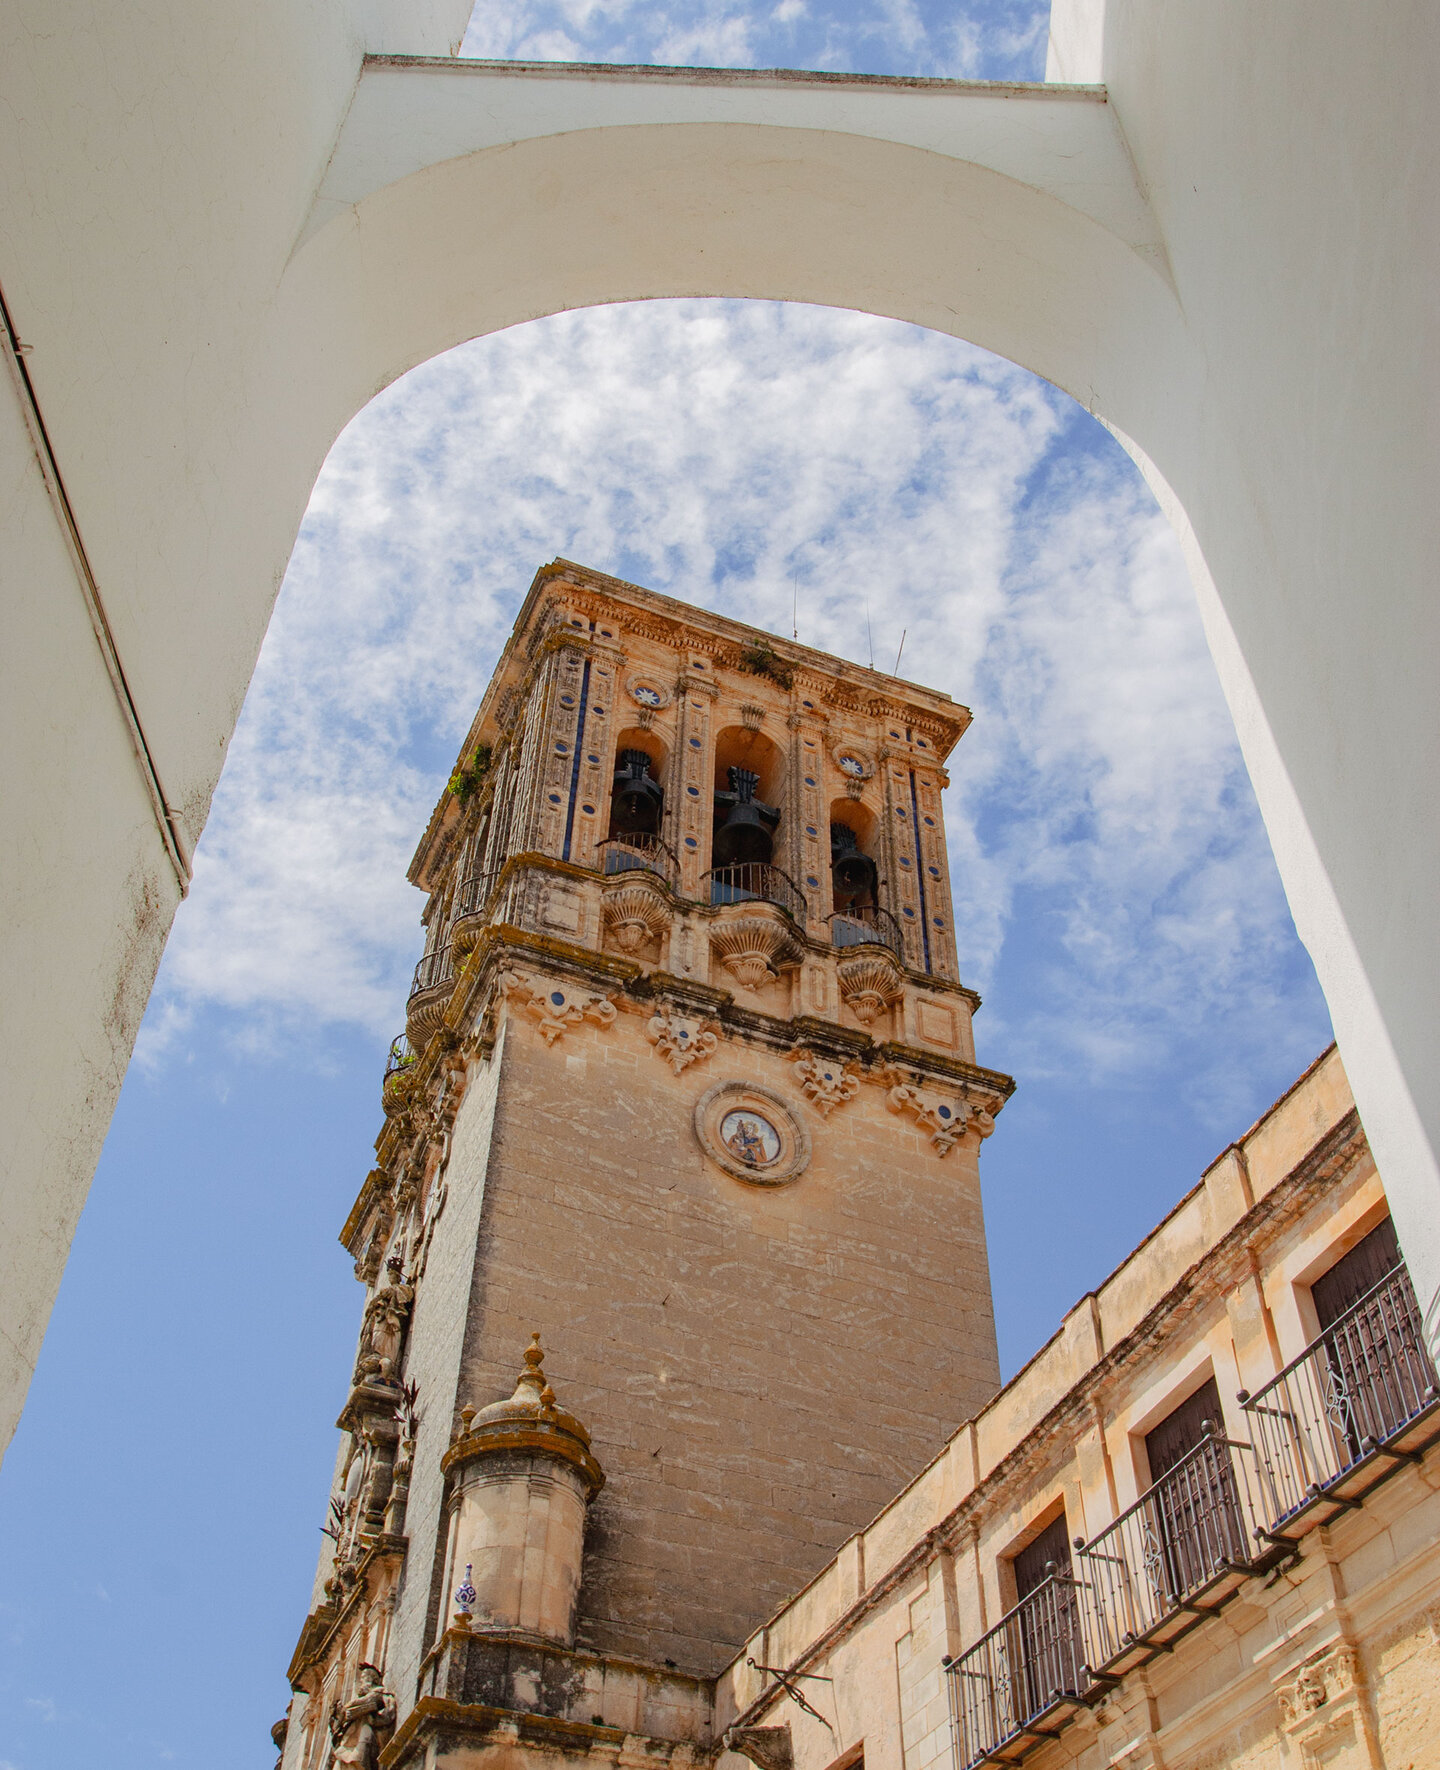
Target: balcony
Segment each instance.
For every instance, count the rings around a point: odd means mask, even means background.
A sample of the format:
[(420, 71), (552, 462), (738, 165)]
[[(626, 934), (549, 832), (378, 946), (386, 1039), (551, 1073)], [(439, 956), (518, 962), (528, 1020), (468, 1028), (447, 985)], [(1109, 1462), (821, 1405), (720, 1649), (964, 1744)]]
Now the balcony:
[(668, 888), (675, 889), (679, 876), (679, 863), (674, 851), (656, 834), (633, 834), (609, 839), (598, 844), (602, 872), (607, 878), (630, 872), (647, 872), (658, 876)]
[(1440, 1438), (1440, 1400), (1436, 1372), (1425, 1348), (1420, 1314), (1408, 1272), (1402, 1264), (1389, 1273), (1259, 1392), (1239, 1397), (1249, 1417), (1259, 1463), (1267, 1535), (1278, 1542), (1296, 1541), (1304, 1532), (1359, 1504), (1369, 1491)]
[(1254, 1452), (1250, 1445), (1227, 1439), (1211, 1424), (1204, 1438), (1087, 1546), (1076, 1543), (1087, 1590), (1087, 1632), (1092, 1670), (1113, 1677), (1149, 1662), (1220, 1609), (1248, 1579), (1280, 1558), (1256, 1524)]
[(394, 1116), (404, 1110), (408, 1102), (419, 1054), (410, 1043), (407, 1035), (402, 1034), (391, 1043), (382, 1086), (382, 1104), (387, 1116)]
[(892, 955), (903, 963), (904, 959), (903, 935), (899, 924), (889, 911), (878, 907), (854, 907), (832, 913), (828, 918), (832, 946), (836, 948), (876, 945), (884, 946)]
[(421, 1049), (434, 1031), (440, 1026), (454, 990), (455, 976), (453, 946), (447, 944), (422, 956), (416, 967), (406, 1010), (407, 1034), (413, 1047)]
[(462, 881), (456, 893), (451, 913), (451, 943), (457, 953), (462, 955), (474, 946), (484, 926), (502, 869), (493, 868), (477, 872)]
[(748, 902), (768, 902), (785, 911), (799, 927), (805, 927), (806, 902), (803, 892), (785, 872), (768, 862), (744, 862), (713, 868), (702, 877), (708, 883), (708, 901), (714, 906)]
[(948, 1668), (961, 1770), (985, 1763), (1017, 1763), (1041, 1742), (1054, 1736), (1072, 1716), (1109, 1685), (1093, 1678), (1086, 1661), (1082, 1615), (1083, 1589), (1079, 1581), (1049, 1563), (1049, 1576)]

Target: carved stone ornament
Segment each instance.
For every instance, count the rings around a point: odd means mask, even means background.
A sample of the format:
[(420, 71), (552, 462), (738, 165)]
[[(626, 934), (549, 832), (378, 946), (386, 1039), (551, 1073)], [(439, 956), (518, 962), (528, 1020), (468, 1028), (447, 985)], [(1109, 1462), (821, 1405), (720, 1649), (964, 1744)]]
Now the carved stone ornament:
[(884, 953), (868, 952), (842, 961), (837, 965), (837, 978), (842, 999), (862, 1025), (869, 1025), (903, 995), (903, 974), (894, 960)]
[(718, 1047), (720, 1028), (717, 1022), (680, 1014), (667, 1006), (661, 1006), (646, 1025), (646, 1038), (655, 1048), (658, 1055), (667, 1061), (677, 1076), (694, 1063), (709, 1058)]
[(835, 1108), (851, 1100), (859, 1092), (860, 1082), (857, 1066), (853, 1062), (842, 1063), (801, 1047), (791, 1054), (805, 1096), (826, 1120)]
[(415, 1293), (413, 1285), (404, 1282), (400, 1260), (394, 1256), (387, 1264), (388, 1282), (376, 1291), (366, 1306), (359, 1351), (353, 1379), (356, 1384), (393, 1382)]
[(963, 1138), (967, 1130), (974, 1130), (980, 1139), (988, 1137), (995, 1127), (992, 1113), (957, 1097), (942, 1097), (926, 1093), (896, 1075), (886, 1097), (887, 1108), (892, 1112), (913, 1117), (920, 1126), (931, 1133), (930, 1141), (942, 1159)]
[(500, 978), (500, 987), (509, 1002), (538, 1026), (547, 1043), (551, 1045), (573, 1027), (588, 1021), (603, 1029), (614, 1024), (618, 1013), (609, 998), (576, 989), (553, 979), (528, 978), (509, 971)]
[(804, 1124), (782, 1096), (767, 1088), (736, 1082), (720, 1082), (708, 1090), (696, 1104), (693, 1121), (696, 1138), (708, 1158), (733, 1177), (758, 1185), (780, 1185), (794, 1180), (803, 1172), (811, 1157), (811, 1140)]
[(801, 950), (784, 918), (778, 912), (774, 915), (754, 914), (720, 920), (711, 926), (709, 936), (711, 947), (725, 969), (742, 987), (759, 992), (776, 983), (779, 970), (799, 964)]
[(607, 930), (622, 951), (633, 954), (650, 941), (663, 938), (673, 919), (672, 909), (655, 886), (634, 882), (632, 875), (631, 882), (607, 887), (602, 898), (602, 913)]
[(833, 763), (847, 779), (862, 783), (874, 775), (874, 762), (869, 752), (843, 740), (832, 745), (830, 752)]
[(629, 676), (626, 681), (626, 692), (634, 703), (639, 707), (653, 712), (669, 706), (673, 698), (672, 690), (656, 677), (641, 673)]
[(384, 1689), (380, 1671), (366, 1662), (358, 1668), (354, 1693), (348, 1702), (332, 1704), (329, 1722), (332, 1744), (329, 1765), (339, 1770), (378, 1770), (383, 1735), (395, 1728), (396, 1705), (394, 1696)]
[(794, 1760), (790, 1726), (786, 1724), (778, 1726), (732, 1727), (726, 1731), (722, 1742), (728, 1750), (741, 1754), (757, 1766), (757, 1770), (792, 1770)]
[(1322, 1710), (1356, 1689), (1360, 1678), (1359, 1658), (1354, 1648), (1342, 1644), (1314, 1657), (1303, 1665), (1290, 1683), (1279, 1688), (1277, 1693), (1281, 1724), (1289, 1732), (1303, 1731), (1305, 1725)]

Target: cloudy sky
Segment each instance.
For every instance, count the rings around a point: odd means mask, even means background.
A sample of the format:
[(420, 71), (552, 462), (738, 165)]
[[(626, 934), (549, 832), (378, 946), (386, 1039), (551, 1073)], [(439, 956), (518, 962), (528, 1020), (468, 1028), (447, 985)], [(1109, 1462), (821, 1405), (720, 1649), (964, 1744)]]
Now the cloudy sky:
[[(1003, 1365), (1010, 1374), (1330, 1037), (1324, 1006), (1290, 920), (1173, 539), (1122, 451), (1072, 401), (969, 345), (863, 315), (758, 304), (667, 302), (562, 315), (461, 347), (389, 388), (339, 438), (313, 495), (164, 965), (0, 1495), (13, 1522), (0, 1553), (0, 1770), (263, 1765), (309, 1588), (360, 1295), (334, 1237), (369, 1164), (385, 1045), (398, 1030), (420, 930), (405, 867), (536, 566), (558, 554), (768, 627), (827, 649), (890, 668), (904, 632), (903, 672), (972, 706), (947, 805), (963, 976), (984, 994), (979, 1055), (1021, 1083), (982, 1159)], [(574, 3), (488, 9), (466, 42), (470, 54), (803, 65), (1007, 77), (1042, 71), (1041, 11), (1030, 5), (833, 7)]]

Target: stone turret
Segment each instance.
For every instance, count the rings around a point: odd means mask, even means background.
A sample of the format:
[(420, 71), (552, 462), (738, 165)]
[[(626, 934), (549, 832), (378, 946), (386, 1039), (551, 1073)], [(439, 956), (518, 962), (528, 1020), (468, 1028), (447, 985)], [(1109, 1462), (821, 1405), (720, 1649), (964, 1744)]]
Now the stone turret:
[(453, 1572), (466, 1571), (455, 1624), (482, 1632), (523, 1631), (561, 1645), (573, 1645), (587, 1506), (604, 1484), (604, 1475), (590, 1448), (590, 1433), (575, 1417), (557, 1408), (555, 1394), (545, 1379), (540, 1335), (534, 1334), (514, 1394), (479, 1411), (463, 1408), (461, 1432), (441, 1462), (451, 1488), (450, 1565)]

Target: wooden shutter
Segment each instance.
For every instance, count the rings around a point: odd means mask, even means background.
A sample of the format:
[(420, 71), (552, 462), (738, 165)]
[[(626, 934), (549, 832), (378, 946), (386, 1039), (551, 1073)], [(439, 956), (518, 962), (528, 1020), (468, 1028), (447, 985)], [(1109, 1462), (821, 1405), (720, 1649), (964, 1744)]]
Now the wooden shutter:
[(1311, 1290), (1321, 1330), (1328, 1328), (1403, 1261), (1391, 1219), (1387, 1217), (1313, 1284)]
[(1057, 1572), (1070, 1573), (1071, 1559), (1066, 1517), (1063, 1512), (1029, 1544), (1016, 1554), (1013, 1561), (1017, 1601), (1022, 1600), (1038, 1587), (1047, 1577), (1047, 1563), (1054, 1563)]
[(1155, 1482), (1199, 1444), (1204, 1435), (1203, 1424), (1209, 1420), (1218, 1431), (1223, 1431), (1223, 1415), (1217, 1386), (1213, 1375), (1205, 1384), (1156, 1426), (1145, 1438), (1151, 1481)]

